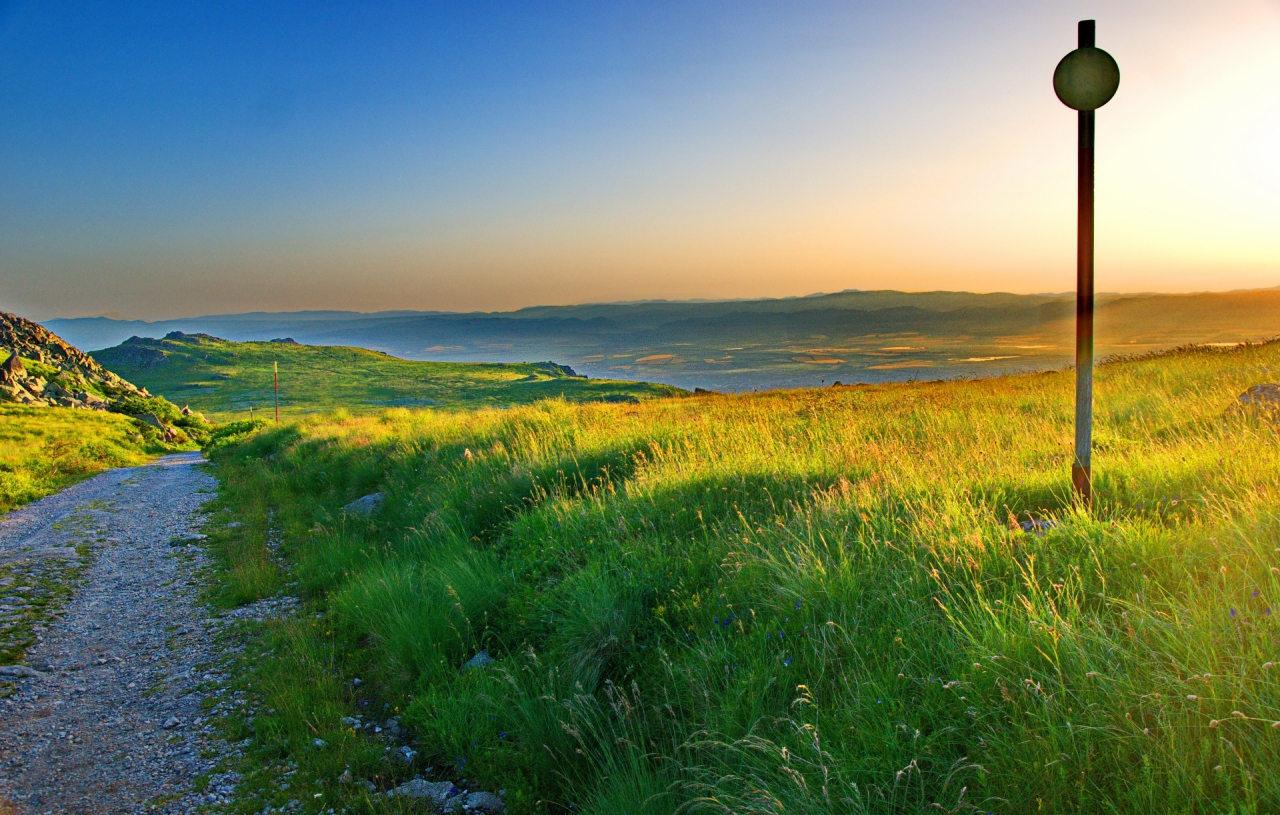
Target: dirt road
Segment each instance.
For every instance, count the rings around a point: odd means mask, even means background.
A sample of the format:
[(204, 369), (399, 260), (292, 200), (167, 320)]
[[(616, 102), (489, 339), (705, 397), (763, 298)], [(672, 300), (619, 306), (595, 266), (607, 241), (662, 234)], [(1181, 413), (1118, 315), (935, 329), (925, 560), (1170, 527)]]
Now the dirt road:
[(218, 774), (199, 795), (191, 787), (198, 774), (213, 771), (230, 748), (215, 736), (200, 703), (210, 697), (212, 706), (234, 703), (220, 686), (215, 633), (224, 622), (199, 602), (199, 580), (204, 557), (197, 542), (187, 539), (203, 523), (202, 509), (217, 483), (198, 468), (200, 453), (169, 455), (148, 466), (109, 471), (0, 519), (0, 646), (15, 654), (25, 639), (31, 645), (20, 664), (0, 667), (0, 732), (0, 793), (21, 813), (183, 813), (225, 800), (237, 778)]

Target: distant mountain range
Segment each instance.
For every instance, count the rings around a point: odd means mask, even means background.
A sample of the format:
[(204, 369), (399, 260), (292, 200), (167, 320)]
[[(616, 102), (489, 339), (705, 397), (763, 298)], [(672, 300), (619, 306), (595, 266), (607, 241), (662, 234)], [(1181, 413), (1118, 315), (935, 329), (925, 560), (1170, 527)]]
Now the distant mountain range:
[[(201, 332), (243, 342), (290, 338), (305, 344), (355, 346), (420, 360), (517, 362), (552, 359), (595, 377), (643, 379), (682, 386), (734, 390), (828, 384), (837, 379), (847, 382), (966, 377), (1059, 366), (1071, 362), (1074, 315), (1073, 295), (977, 294), (962, 292), (849, 291), (835, 294), (779, 299), (712, 301), (667, 301), (536, 307), (497, 313), (319, 311), (214, 315), (153, 322), (100, 318), (52, 319), (43, 324), (80, 348), (101, 350), (135, 335), (159, 338), (172, 331)], [(1097, 323), (1099, 354), (1138, 353), (1189, 343), (1231, 343), (1280, 336), (1280, 291), (1274, 289), (1231, 293), (1107, 295), (1098, 298)]]

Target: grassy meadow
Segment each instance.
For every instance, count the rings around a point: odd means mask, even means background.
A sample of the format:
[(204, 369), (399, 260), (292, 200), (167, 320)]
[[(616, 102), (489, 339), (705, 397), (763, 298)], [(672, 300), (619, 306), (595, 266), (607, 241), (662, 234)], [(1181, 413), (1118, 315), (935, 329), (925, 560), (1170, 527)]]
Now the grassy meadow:
[[(285, 592), (302, 594), (309, 607), (260, 634), (243, 685), (252, 715), (232, 736), (254, 737), (238, 807), (247, 813), (299, 799), (305, 811), (415, 811), (403, 800), (373, 795), (416, 773), (505, 793), (510, 812), (665, 813), (1260, 813), (1280, 811), (1280, 446), (1273, 418), (1236, 412), (1234, 399), (1250, 385), (1280, 379), (1280, 343), (1226, 350), (1202, 348), (1102, 365), (1097, 374), (1096, 505), (1091, 514), (1071, 505), (1072, 374), (1059, 372), (960, 382), (895, 384), (601, 405), (546, 401), (508, 411), (384, 411), (380, 415), (308, 417), (215, 452), (223, 493), (210, 528), (224, 606)], [(409, 730), (410, 763), (361, 725), (395, 716)], [(387, 502), (370, 518), (342, 514), (343, 504), (378, 490)], [(482, 650), (497, 660), (485, 669), (459, 669)], [(1035, 534), (1018, 527), (1028, 519), (1046, 521)]]
[(120, 414), (49, 407), (30, 407), (13, 404), (0, 404), (0, 514), (56, 491), (108, 468), (143, 464), (155, 455), (177, 449), (165, 445), (154, 430)]
[(569, 400), (625, 401), (681, 394), (683, 390), (664, 385), (571, 377), (556, 366), (544, 363), (466, 363), (409, 361), (378, 352), (339, 346), (313, 346), (274, 342), (234, 342), (195, 335), (127, 343), (92, 353), (96, 360), (128, 380), (218, 420), (249, 419), (250, 407), (260, 417), (274, 412), (273, 365), (279, 365), (281, 415), (289, 417), (325, 410), (344, 409), (355, 414), (375, 412), (398, 406), (434, 406), (446, 409), (514, 406), (560, 396)]

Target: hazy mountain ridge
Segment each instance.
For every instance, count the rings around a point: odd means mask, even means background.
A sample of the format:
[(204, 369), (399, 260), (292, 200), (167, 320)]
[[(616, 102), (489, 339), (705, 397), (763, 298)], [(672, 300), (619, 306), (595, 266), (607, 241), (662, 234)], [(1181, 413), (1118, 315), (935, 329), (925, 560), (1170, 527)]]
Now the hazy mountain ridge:
[[(873, 311), (900, 306), (913, 306), (925, 311), (946, 311), (975, 306), (997, 308), (1065, 299), (1047, 295), (1021, 295), (1004, 293), (861, 291), (792, 298), (764, 298), (751, 300), (659, 301), (529, 307), (509, 312), (386, 311), (369, 313), (345, 311), (256, 312), (202, 316), (155, 321), (119, 320), (106, 317), (56, 318), (43, 322), (49, 329), (80, 340), (76, 344), (92, 350), (118, 344), (133, 335), (158, 336), (177, 330), (189, 333), (203, 331), (237, 341), (262, 340), (271, 332), (327, 336), (330, 331), (348, 331), (372, 325), (394, 327), (408, 321), (438, 321), (443, 326), (458, 328), (468, 325), (499, 325), (532, 332), (524, 323), (548, 321), (556, 326), (602, 327), (601, 319), (618, 328), (644, 327), (652, 331), (667, 323), (696, 318), (708, 319), (733, 313), (801, 313), (835, 309)], [(249, 332), (254, 336), (233, 336), (238, 332)]]
[[(1072, 362), (1075, 302), (1072, 296), (875, 291), (798, 298), (694, 302), (655, 302), (536, 307), (497, 313), (355, 312), (310, 312), (219, 315), (149, 323), (100, 319), (52, 320), (47, 323), (87, 348), (103, 348), (135, 334), (162, 336), (172, 331), (203, 332), (238, 341), (261, 341), (287, 336), (306, 344), (355, 346), (416, 360), (517, 362), (552, 359), (594, 377), (652, 380), (680, 386), (733, 390), (820, 385), (832, 381), (887, 381), (914, 378), (943, 379), (1058, 367)], [(1225, 293), (1104, 295), (1097, 299), (1098, 352), (1103, 355), (1146, 352), (1190, 343), (1255, 341), (1280, 335), (1280, 290)]]

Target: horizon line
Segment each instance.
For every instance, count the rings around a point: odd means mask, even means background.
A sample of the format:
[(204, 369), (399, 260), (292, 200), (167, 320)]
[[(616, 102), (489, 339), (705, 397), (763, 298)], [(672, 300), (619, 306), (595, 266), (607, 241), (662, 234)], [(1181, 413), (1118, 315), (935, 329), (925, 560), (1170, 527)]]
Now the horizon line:
[[(189, 315), (149, 320), (123, 316), (117, 311), (69, 317), (57, 316), (35, 321), (41, 324), (59, 321), (102, 319), (114, 322), (152, 324), (187, 320), (264, 315), (351, 314), (366, 316), (393, 315), (446, 315), (451, 316), (516, 314), (535, 309), (560, 309), (608, 306), (633, 306), (655, 304), (703, 304), (781, 302), (839, 296), (845, 294), (866, 294), (889, 293), (913, 295), (942, 294), (965, 294), (979, 296), (1006, 295), (1020, 297), (1066, 298), (1075, 296), (1075, 291), (1019, 293), (1006, 291), (977, 292), (967, 290), (933, 289), (923, 290), (850, 288), (835, 292), (817, 292), (805, 295), (791, 295), (779, 297), (705, 298), (669, 299), (665, 298), (550, 304), (537, 304), (504, 311), (457, 311), (426, 309), (391, 309), (372, 311), (362, 311), (346, 309), (310, 309), (270, 311), (264, 310)], [(1278, 286), (1223, 290), (1204, 290), (1180, 292), (1141, 291), (1137, 292), (1097, 292), (1094, 297), (1190, 296), (1212, 294), (1236, 294), (1280, 290)]]

